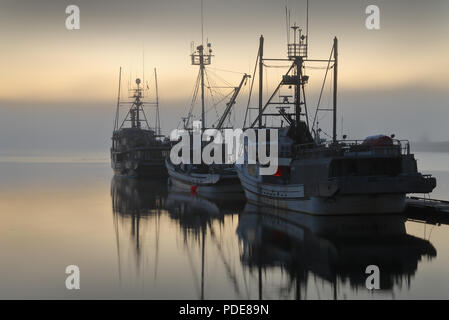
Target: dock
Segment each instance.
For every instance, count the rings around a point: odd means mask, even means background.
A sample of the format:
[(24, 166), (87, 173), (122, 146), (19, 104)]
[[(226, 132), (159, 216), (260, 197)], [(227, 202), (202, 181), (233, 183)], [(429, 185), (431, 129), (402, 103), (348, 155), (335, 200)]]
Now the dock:
[(437, 225), (444, 224), (449, 224), (449, 201), (433, 199), (421, 197), (406, 197), (406, 206), (405, 215), (410, 219)]

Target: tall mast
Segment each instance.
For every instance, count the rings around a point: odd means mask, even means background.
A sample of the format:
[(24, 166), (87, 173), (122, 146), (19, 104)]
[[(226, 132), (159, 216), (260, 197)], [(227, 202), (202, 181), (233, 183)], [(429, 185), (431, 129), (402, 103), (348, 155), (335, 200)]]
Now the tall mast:
[(199, 45), (200, 62), (201, 82), (201, 104), (202, 108), (201, 111), (202, 129), (204, 130), (205, 126), (206, 128), (205, 109), (204, 89), (204, 48), (202, 44), (200, 47)]
[(142, 104), (141, 99), (142, 96), (141, 91), (140, 85), (141, 81), (138, 77), (136, 80), (137, 89), (135, 89), (135, 93), (134, 96), (135, 100), (131, 109), (131, 127), (134, 128), (139, 128), (141, 127), (140, 118), (140, 109)]
[(295, 24), (291, 28), (293, 31), (293, 43), (288, 45), (288, 55), (289, 59), (294, 60), (295, 71), (295, 76), (293, 76), (291, 84), (294, 84), (295, 94), (295, 124), (297, 132), (299, 133), (299, 128), (301, 113), (301, 105), (306, 103), (301, 101), (301, 90), (306, 82), (306, 77), (303, 77), (302, 72), (303, 63), (305, 58), (307, 58), (307, 37), (302, 34), (302, 30)]
[(261, 34), (260, 38), (259, 53), (259, 117), (258, 122), (259, 128), (262, 128), (262, 118), (261, 113), (262, 115), (263, 91), (263, 52), (264, 38)]
[(194, 58), (195, 52), (192, 56), (192, 64), (200, 66), (201, 90), (201, 128), (203, 131), (206, 126), (205, 109), (205, 101), (204, 88), (205, 86), (204, 81), (205, 65), (210, 64), (211, 50), (210, 48), (211, 46), (209, 42), (207, 45), (209, 49), (209, 54), (204, 55), (204, 23), (203, 4), (203, 0), (201, 0), (201, 45), (197, 47), (196, 59)]
[(114, 131), (117, 130), (118, 130), (119, 112), (120, 99), (121, 81), (121, 68), (120, 66), (119, 73), (119, 77), (118, 94), (116, 110), (116, 113), (114, 125)]
[(301, 90), (302, 78), (301, 74), (302, 62), (302, 57), (296, 57), (295, 62), (296, 68), (297, 84), (295, 87), (295, 123), (297, 131), (298, 132), (299, 132), (299, 128), (301, 111)]
[(336, 143), (337, 141), (337, 83), (338, 61), (338, 40), (336, 36), (334, 39), (334, 64), (333, 91), (333, 142)]
[(156, 133), (157, 135), (161, 135), (161, 128), (159, 110), (159, 103), (158, 88), (157, 75), (156, 68), (154, 68), (155, 83), (156, 103)]
[(208, 50), (206, 55), (204, 51), (204, 46), (202, 45), (197, 46), (196, 51), (191, 54), (192, 65), (198, 65), (200, 68), (200, 75), (201, 97), (201, 111), (202, 129), (206, 128), (205, 107), (205, 101), (204, 90), (205, 84), (204, 82), (205, 66), (211, 64), (212, 51), (210, 43), (207, 43)]

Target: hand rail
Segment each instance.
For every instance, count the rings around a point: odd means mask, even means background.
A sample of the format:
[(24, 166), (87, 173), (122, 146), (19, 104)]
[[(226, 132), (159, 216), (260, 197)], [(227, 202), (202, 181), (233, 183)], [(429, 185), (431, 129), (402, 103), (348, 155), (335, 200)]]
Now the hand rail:
[[(367, 144), (364, 140), (339, 140), (335, 143), (331, 141), (327, 141), (321, 144), (311, 143), (299, 144), (294, 146), (294, 152), (299, 152), (304, 154), (309, 153), (315, 153), (318, 151), (331, 151), (354, 152), (356, 153), (365, 151), (376, 150), (387, 150), (391, 149), (392, 150), (399, 149), (401, 154), (406, 155), (410, 155), (410, 144), (408, 140), (400, 140), (394, 139), (392, 145), (379, 146)], [(354, 147), (366, 147), (366, 150), (354, 150)]]

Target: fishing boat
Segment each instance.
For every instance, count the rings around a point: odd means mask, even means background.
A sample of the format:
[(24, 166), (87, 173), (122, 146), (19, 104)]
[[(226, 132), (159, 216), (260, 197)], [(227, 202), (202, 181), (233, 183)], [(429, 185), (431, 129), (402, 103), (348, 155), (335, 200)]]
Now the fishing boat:
[[(264, 37), (260, 37), (258, 58), (259, 68), (259, 103), (257, 116), (253, 122), (249, 121), (247, 128), (272, 129), (277, 130), (279, 138), (266, 144), (276, 144), (278, 152), (278, 165), (276, 173), (272, 175), (260, 175), (261, 164), (247, 162), (235, 165), (247, 199), (251, 202), (280, 208), (295, 212), (322, 215), (349, 214), (396, 213), (404, 211), (406, 194), (411, 193), (430, 193), (436, 186), (436, 179), (429, 175), (424, 175), (418, 172), (416, 159), (410, 151), (409, 141), (395, 139), (393, 135), (378, 135), (359, 140), (337, 139), (337, 93), (338, 41), (335, 36), (329, 59), (308, 59), (308, 27), (304, 33), (296, 24), (291, 26), (289, 34), (293, 33), (293, 42), (288, 41), (287, 59), (270, 59), (263, 56)], [(316, 63), (325, 64), (326, 74), (323, 81), (323, 89), (329, 70), (333, 71), (332, 107), (324, 109), (317, 106), (313, 123), (308, 113), (305, 90), (309, 77), (305, 72)], [(277, 87), (266, 102), (262, 98), (264, 64), (273, 61), (286, 61), (288, 70), (283, 76)], [(322, 131), (316, 120), (317, 112), (332, 112), (332, 133), (327, 140), (321, 138)], [(276, 94), (280, 98), (279, 102), (275, 101)], [(266, 126), (268, 118), (271, 124)]]
[[(200, 148), (196, 149), (192, 146), (190, 153), (191, 163), (182, 163), (175, 165), (168, 156), (166, 159), (166, 167), (170, 178), (169, 182), (178, 188), (188, 191), (210, 196), (219, 193), (238, 194), (242, 194), (243, 190), (233, 164), (227, 164), (225, 159), (219, 163), (206, 164), (201, 157), (200, 163), (194, 163), (192, 155), (195, 153), (201, 153), (204, 147), (209, 143), (214, 142), (200, 141)], [(192, 65), (199, 65), (199, 72), (195, 88), (194, 97), (196, 97), (200, 88), (201, 92), (201, 124), (196, 128), (192, 120), (193, 101), (187, 117), (183, 119), (183, 126), (182, 130), (189, 133), (189, 137), (193, 139), (195, 130), (200, 131), (200, 137), (207, 130), (206, 123), (205, 96), (205, 84), (206, 66), (211, 64), (212, 54), (211, 44), (207, 43), (207, 49), (201, 44), (192, 52), (191, 57)], [(211, 129), (215, 129), (221, 132), (225, 128), (225, 122), (230, 122), (231, 111), (242, 88), (250, 76), (244, 73), (240, 83), (237, 87), (230, 87), (231, 91), (230, 98), (225, 107), (224, 111), (216, 123)]]
[[(145, 93), (149, 88), (147, 83), (146, 90), (139, 77), (135, 81), (135, 87), (130, 90), (132, 100), (127, 102), (120, 101), (121, 68), (120, 67), (119, 80), (119, 89), (113, 133), (112, 137), (111, 158), (111, 164), (115, 174), (139, 178), (149, 178), (167, 176), (164, 159), (169, 153), (170, 147), (169, 140), (165, 136), (161, 135), (157, 86), (157, 75), (155, 69), (155, 81), (156, 101), (150, 102), (145, 100)], [(144, 109), (147, 106), (155, 108), (155, 125), (151, 127)], [(127, 109), (126, 114), (120, 124), (120, 107), (124, 105)]]

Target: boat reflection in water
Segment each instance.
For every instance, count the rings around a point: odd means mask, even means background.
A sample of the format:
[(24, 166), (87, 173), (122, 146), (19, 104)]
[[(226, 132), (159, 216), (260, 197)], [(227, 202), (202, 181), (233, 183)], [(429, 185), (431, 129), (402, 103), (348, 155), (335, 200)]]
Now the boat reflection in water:
[[(229, 198), (226, 194), (219, 194), (213, 198), (205, 198), (166, 185), (165, 181), (146, 181), (117, 176), (111, 182), (111, 191), (117, 251), (119, 281), (125, 297), (142, 297), (142, 291), (145, 298), (250, 299), (313, 299), (390, 298), (410, 291), (411, 280), (417, 271), (418, 264), (423, 258), (432, 259), (437, 255), (435, 248), (429, 241), (407, 234), (405, 225), (406, 219), (400, 215), (354, 216), (318, 216), (298, 214), (244, 203), (244, 199)], [(366, 288), (366, 268), (370, 264), (380, 268), (380, 290), (371, 291)]]
[(225, 216), (239, 213), (243, 210), (245, 203), (244, 193), (237, 197), (233, 194), (231, 196), (225, 193), (218, 194), (214, 194), (208, 197), (199, 196), (192, 192), (188, 193), (179, 188), (172, 186), (168, 195), (166, 203), (166, 207), (171, 218), (178, 221), (185, 231), (189, 231), (196, 232), (207, 225), (213, 220), (223, 221)]
[(188, 255), (193, 274), (196, 275), (193, 265), (192, 251), (198, 248), (201, 252), (201, 279), (194, 279), (201, 284), (198, 293), (198, 298), (202, 300), (205, 299), (205, 249), (207, 239), (212, 241), (226, 270), (227, 276), (238, 292), (237, 276), (230, 264), (227, 256), (225, 252), (223, 240), (220, 236), (220, 232), (216, 232), (215, 226), (217, 222), (221, 229), (225, 229), (225, 216), (233, 217), (244, 209), (245, 200), (244, 195), (237, 199), (234, 195), (229, 196), (225, 193), (217, 194), (207, 198), (197, 196), (195, 193), (188, 193), (180, 189), (173, 186), (170, 191), (166, 203), (166, 207), (172, 220), (177, 220), (183, 233), (183, 240), (184, 248)]
[(111, 182), (111, 193), (113, 212), (114, 229), (116, 237), (118, 261), (119, 275), (121, 282), (122, 264), (123, 263), (128, 265), (130, 261), (122, 261), (121, 254), (121, 249), (125, 245), (120, 241), (130, 239), (133, 250), (136, 272), (139, 273), (142, 265), (142, 253), (147, 250), (141, 246), (146, 242), (141, 239), (148, 228), (153, 228), (149, 233), (154, 234), (155, 252), (155, 271), (157, 268), (157, 263), (160, 226), (160, 217), (163, 211), (167, 194), (167, 188), (163, 187), (167, 179), (145, 180), (135, 179), (122, 176), (114, 176)]
[(416, 273), (418, 263), (424, 257), (431, 259), (437, 256), (436, 250), (430, 242), (407, 234), (405, 226), (406, 219), (400, 215), (368, 216), (311, 216), (264, 208), (248, 204), (239, 219), (237, 234), (244, 247), (241, 253), (241, 262), (255, 272), (259, 272), (259, 297), (263, 299), (263, 274), (267, 274), (271, 269), (280, 268), (288, 274), (288, 280), (284, 287), (279, 289), (279, 293), (284, 292), (290, 296), (293, 289), (295, 298), (306, 298), (308, 285), (311, 277), (316, 281), (317, 277), (331, 285), (332, 291), (331, 296), (322, 298), (339, 298), (339, 286), (348, 282), (351, 290), (366, 290), (366, 280), (369, 275), (365, 273), (367, 265), (377, 265), (380, 270), (380, 289), (390, 291), (397, 287), (401, 287), (405, 278), (409, 287), (411, 278)]

